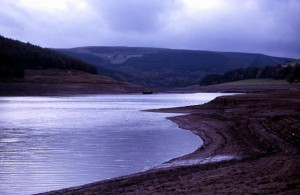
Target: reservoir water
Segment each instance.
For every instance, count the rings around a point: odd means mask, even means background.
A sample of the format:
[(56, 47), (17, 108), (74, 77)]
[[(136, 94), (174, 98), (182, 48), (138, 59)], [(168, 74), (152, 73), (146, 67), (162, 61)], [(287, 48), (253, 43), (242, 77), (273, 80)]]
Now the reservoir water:
[(192, 152), (202, 144), (202, 140), (189, 131), (179, 129), (175, 123), (169, 121), (165, 118), (177, 115), (172, 114), (145, 112), (140, 110), (202, 104), (220, 95), (219, 93), (196, 93), (190, 94), (117, 95), (101, 95), (66, 97), (0, 97), (0, 194), (29, 194), (42, 192), (80, 185), (105, 179), (137, 172), (145, 170), (176, 157)]

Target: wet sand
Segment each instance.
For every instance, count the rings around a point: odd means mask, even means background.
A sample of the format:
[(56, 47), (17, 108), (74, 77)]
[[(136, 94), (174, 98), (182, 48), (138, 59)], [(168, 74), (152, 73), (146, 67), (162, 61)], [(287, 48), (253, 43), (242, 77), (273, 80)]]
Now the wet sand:
[(247, 94), (223, 97), (219, 97), (212, 101), (203, 105), (178, 108), (154, 110), (161, 112), (176, 112), (187, 113), (185, 115), (169, 118), (184, 129), (190, 130), (204, 140), (204, 145), (193, 153), (177, 158), (165, 163), (161, 166), (144, 172), (76, 187), (50, 192), (46, 194), (216, 194), (294, 194), (300, 194), (300, 90), (296, 88), (289, 90), (266, 93)]

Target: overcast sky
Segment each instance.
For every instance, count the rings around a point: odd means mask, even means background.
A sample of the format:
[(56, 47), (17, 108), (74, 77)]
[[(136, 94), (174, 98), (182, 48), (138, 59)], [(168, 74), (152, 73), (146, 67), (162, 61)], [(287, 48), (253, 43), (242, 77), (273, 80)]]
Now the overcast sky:
[(279, 56), (300, 58), (300, 0), (0, 0), (0, 34), (6, 37), (16, 39), (45, 47), (64, 48), (84, 46), (132, 46), (157, 47), (224, 51), (251, 52)]

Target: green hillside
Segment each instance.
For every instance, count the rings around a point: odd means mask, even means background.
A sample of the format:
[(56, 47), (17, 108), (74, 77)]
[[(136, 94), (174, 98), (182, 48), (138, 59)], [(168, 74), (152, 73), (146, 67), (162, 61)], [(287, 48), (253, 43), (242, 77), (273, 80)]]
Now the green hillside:
[(226, 52), (217, 52), (190, 50), (179, 50), (173, 49), (151, 48), (127, 47), (79, 47), (81, 48), (63, 49), (57, 49), (57, 51), (82, 60), (95, 65), (99, 68), (104, 68), (119, 72), (119, 74), (112, 73), (114, 74), (107, 73), (112, 77), (135, 83), (149, 86), (170, 87), (180, 87), (198, 84), (201, 79), (208, 74), (222, 74), (233, 69), (251, 67), (260, 67), (268, 65), (271, 66), (288, 62), (294, 59), (274, 57), (261, 54)]

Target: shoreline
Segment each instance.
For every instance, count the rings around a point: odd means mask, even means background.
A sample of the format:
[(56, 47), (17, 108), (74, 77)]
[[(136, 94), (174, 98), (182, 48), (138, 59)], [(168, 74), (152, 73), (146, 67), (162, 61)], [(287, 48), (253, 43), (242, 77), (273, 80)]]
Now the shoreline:
[[(190, 130), (203, 139), (203, 146), (192, 153), (163, 163), (162, 167), (130, 175), (65, 189), (49, 192), (44, 194), (163, 194), (196, 193), (206, 194), (217, 193), (236, 193), (240, 194), (261, 193), (271, 193), (280, 194), (300, 192), (300, 165), (299, 138), (300, 134), (299, 129), (300, 121), (299, 117), (300, 111), (300, 89), (291, 91), (237, 95), (219, 97), (203, 105), (186, 107), (154, 110), (158, 112), (178, 112), (187, 114), (168, 118), (178, 124), (180, 128)], [(225, 156), (225, 161), (218, 162), (219, 158), (224, 161)]]
[(293, 88), (299, 88), (300, 84), (264, 84), (258, 85), (252, 84), (242, 85), (230, 84), (224, 85), (224, 84), (205, 86), (194, 86), (182, 88), (168, 88), (146, 87), (136, 85), (128, 83), (112, 81), (105, 78), (91, 78), (90, 80), (84, 77), (80, 80), (77, 80), (69, 75), (69, 77), (58, 78), (54, 77), (50, 79), (47, 77), (30, 77), (21, 81), (16, 81), (4, 82), (0, 80), (0, 97), (11, 96), (63, 96), (109, 94), (141, 93), (146, 90), (150, 90), (156, 93), (228, 93), (252, 93), (271, 92), (283, 90), (289, 90)]

